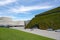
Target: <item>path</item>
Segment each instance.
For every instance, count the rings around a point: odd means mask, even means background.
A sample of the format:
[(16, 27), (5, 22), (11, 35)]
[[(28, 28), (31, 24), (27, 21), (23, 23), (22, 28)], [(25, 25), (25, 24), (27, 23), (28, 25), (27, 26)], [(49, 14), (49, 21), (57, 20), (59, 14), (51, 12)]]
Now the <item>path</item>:
[(44, 30), (34, 29), (31, 31), (31, 29), (24, 29), (24, 27), (12, 27), (10, 28), (15, 29), (27, 32), (35, 34), (40, 35), (51, 38), (58, 40), (60, 40), (60, 32), (48, 31)]

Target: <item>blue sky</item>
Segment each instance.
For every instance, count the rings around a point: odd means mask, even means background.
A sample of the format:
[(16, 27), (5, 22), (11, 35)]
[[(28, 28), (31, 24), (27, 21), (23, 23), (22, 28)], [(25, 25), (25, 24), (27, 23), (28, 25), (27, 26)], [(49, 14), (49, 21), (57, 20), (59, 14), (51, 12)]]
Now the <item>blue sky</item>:
[(14, 19), (12, 20), (31, 20), (35, 15), (49, 10), (60, 6), (60, 0), (0, 0), (0, 17), (10, 17)]

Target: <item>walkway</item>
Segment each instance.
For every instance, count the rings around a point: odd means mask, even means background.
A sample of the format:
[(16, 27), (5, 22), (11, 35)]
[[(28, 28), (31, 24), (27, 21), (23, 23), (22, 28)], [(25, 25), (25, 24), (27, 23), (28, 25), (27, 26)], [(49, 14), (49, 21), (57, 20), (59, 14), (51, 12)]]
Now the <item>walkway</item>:
[(36, 29), (30, 30), (32, 29), (25, 29), (22, 27), (12, 27), (10, 28), (15, 29), (27, 32), (35, 34), (40, 35), (51, 38), (58, 40), (60, 40), (60, 32), (49, 31)]

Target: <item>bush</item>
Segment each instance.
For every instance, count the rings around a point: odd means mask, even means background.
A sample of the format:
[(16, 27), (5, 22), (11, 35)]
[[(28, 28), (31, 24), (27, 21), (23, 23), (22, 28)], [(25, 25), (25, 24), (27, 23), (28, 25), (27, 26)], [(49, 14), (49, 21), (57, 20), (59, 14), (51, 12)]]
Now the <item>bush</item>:
[(44, 29), (45, 30), (49, 28), (52, 28), (53, 30), (60, 29), (60, 7), (53, 9), (49, 11), (36, 15), (30, 22), (30, 24), (29, 22), (25, 28), (29, 28), (34, 26), (32, 25), (38, 24), (40, 29)]

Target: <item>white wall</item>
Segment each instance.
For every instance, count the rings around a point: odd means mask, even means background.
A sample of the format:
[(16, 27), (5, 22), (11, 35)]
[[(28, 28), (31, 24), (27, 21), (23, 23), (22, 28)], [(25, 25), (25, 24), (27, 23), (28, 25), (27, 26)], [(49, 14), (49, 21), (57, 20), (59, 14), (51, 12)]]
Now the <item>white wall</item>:
[(0, 17), (0, 25), (24, 25), (24, 21), (13, 21), (12, 18), (4, 17)]

